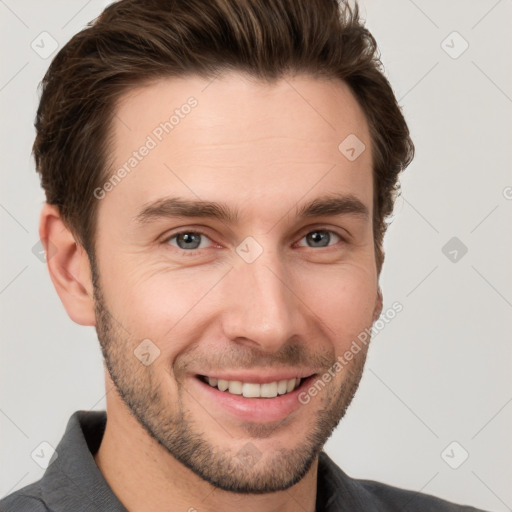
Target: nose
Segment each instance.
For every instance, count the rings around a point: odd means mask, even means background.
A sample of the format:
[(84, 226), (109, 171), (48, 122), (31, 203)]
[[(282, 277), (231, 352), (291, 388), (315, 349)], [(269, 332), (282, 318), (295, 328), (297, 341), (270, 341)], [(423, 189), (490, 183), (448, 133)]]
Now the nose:
[(276, 352), (295, 335), (305, 336), (300, 331), (305, 325), (304, 303), (301, 301), (299, 284), (291, 278), (291, 272), (286, 267), (278, 253), (263, 250), (262, 254), (250, 264), (237, 256), (234, 260), (234, 267), (228, 274), (223, 284), (223, 309), (222, 313), (224, 333), (229, 340), (251, 346), (270, 353)]

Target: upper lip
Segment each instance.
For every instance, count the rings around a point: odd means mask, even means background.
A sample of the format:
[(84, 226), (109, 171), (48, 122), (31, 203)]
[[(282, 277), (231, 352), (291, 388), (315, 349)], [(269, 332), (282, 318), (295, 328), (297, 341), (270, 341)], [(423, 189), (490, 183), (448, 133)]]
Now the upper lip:
[(263, 369), (261, 370), (246, 371), (242, 372), (238, 371), (208, 372), (194, 374), (197, 376), (201, 376), (230, 381), (237, 381), (261, 384), (285, 380), (290, 380), (294, 378), (306, 378), (316, 373), (315, 371), (307, 369), (285, 369), (278, 371), (274, 370), (272, 371)]

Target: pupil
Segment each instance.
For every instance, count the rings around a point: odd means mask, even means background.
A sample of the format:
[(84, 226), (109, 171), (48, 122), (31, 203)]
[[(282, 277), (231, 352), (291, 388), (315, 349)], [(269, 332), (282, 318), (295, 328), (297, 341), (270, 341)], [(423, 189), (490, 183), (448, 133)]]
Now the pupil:
[[(182, 235), (183, 240), (186, 245), (188, 244), (190, 248), (190, 244), (192, 243), (193, 245), (195, 241), (196, 245), (198, 241), (197, 238), (197, 234), (191, 233), (186, 233)], [(196, 240), (193, 239), (195, 238)]]
[(324, 232), (314, 232), (310, 234), (310, 238), (312, 239), (313, 243), (317, 243), (322, 241), (322, 238), (328, 242), (328, 234)]

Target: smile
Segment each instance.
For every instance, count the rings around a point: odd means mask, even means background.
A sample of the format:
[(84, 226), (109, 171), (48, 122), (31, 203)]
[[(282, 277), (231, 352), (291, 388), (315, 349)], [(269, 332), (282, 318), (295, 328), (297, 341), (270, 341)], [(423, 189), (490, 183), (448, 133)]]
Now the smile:
[(284, 395), (293, 391), (298, 388), (304, 379), (296, 378), (265, 383), (262, 384), (256, 383), (220, 379), (199, 375), (198, 378), (212, 387), (225, 392), (235, 395), (241, 395), (246, 398), (273, 398), (279, 395)]

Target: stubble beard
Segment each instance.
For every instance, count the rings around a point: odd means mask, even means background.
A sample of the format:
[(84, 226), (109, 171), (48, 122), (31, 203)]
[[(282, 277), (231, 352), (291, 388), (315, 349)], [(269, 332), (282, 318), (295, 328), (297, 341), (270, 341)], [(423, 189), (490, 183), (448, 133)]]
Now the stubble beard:
[[(96, 321), (96, 329), (105, 364), (118, 393), (128, 410), (152, 438), (158, 442), (168, 453), (206, 482), (225, 491), (244, 494), (261, 494), (287, 490), (305, 477), (324, 445), (344, 415), (356, 392), (362, 376), (367, 350), (362, 350), (345, 370), (343, 383), (337, 389), (331, 384), (320, 392), (326, 394), (325, 407), (319, 411), (312, 412), (312, 426), (306, 429), (304, 437), (296, 439), (295, 447), (277, 449), (269, 453), (261, 453), (256, 446), (256, 439), (268, 438), (276, 428), (287, 428), (251, 423), (247, 424), (245, 430), (254, 442), (248, 442), (240, 449), (235, 450), (229, 447), (229, 438), (221, 445), (216, 445), (209, 440), (204, 428), (198, 424), (184, 404), (184, 398), (190, 392), (178, 381), (178, 395), (172, 404), (165, 402), (158, 379), (151, 366), (146, 367), (134, 356), (133, 351), (137, 344), (118, 323), (108, 310), (99, 282), (99, 276), (95, 265), (91, 264), (93, 280)], [(315, 399), (303, 407), (314, 407)]]

